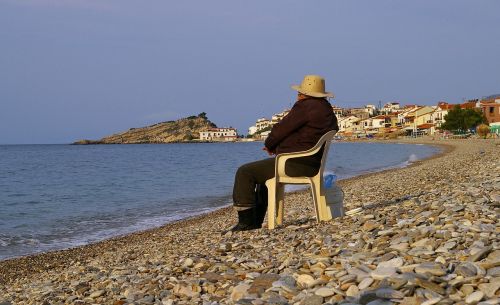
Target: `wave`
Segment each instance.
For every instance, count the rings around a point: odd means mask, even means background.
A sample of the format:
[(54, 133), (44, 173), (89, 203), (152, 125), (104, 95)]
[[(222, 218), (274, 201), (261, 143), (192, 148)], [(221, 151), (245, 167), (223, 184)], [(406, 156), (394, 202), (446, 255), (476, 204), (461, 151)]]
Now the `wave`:
[[(92, 232), (87, 232), (83, 235), (73, 234), (76, 230), (69, 230), (55, 234), (37, 234), (36, 237), (32, 234), (16, 235), (0, 234), (0, 260), (1, 260), (50, 251), (66, 249), (80, 246), (108, 239), (146, 230), (156, 228), (180, 220), (201, 215), (229, 206), (232, 202), (226, 202), (225, 204), (215, 207), (205, 207), (193, 209), (187, 209), (178, 211), (171, 215), (162, 215), (136, 219), (133, 223), (126, 226), (112, 227), (102, 229)], [(108, 216), (104, 216), (98, 219), (80, 221), (80, 226), (92, 228), (102, 226)], [(116, 221), (123, 224), (126, 223), (125, 218)]]

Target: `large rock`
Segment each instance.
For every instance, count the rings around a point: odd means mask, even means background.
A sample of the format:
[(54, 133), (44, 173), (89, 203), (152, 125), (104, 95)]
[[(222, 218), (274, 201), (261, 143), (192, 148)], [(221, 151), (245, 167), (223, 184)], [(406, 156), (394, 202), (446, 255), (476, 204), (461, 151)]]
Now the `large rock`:
[(192, 116), (174, 121), (162, 122), (149, 126), (137, 128), (130, 128), (129, 130), (108, 136), (96, 141), (92, 140), (80, 140), (74, 143), (75, 144), (83, 145), (88, 144), (128, 144), (151, 143), (165, 143), (188, 142), (198, 138), (201, 132), (217, 126), (205, 117), (203, 113), (197, 116)]

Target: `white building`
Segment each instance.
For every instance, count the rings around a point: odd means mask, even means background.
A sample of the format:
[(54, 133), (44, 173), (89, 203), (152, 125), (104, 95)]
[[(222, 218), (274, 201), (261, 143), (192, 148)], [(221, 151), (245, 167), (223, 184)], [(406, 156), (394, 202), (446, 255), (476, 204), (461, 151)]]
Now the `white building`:
[(271, 126), (276, 124), (282, 120), (290, 111), (291, 110), (284, 110), (283, 112), (279, 113), (273, 115), (271, 119)]
[(250, 128), (249, 126), (248, 133), (250, 135), (251, 135), (255, 134), (258, 130), (256, 126), (251, 126)]
[(391, 118), (388, 116), (383, 115), (379, 115), (372, 118), (372, 128), (377, 129), (386, 128), (391, 126)]
[(260, 134), (260, 139), (264, 140), (268, 137), (271, 132), (270, 130), (266, 131), (265, 131)]
[(362, 107), (364, 108), (354, 108), (348, 109), (348, 114), (352, 116), (355, 116), (363, 120), (364, 119), (366, 119), (370, 117), (370, 113), (368, 108)]
[(376, 112), (377, 109), (375, 105), (374, 105), (369, 104), (365, 106), (365, 108), (369, 114), (370, 116), (374, 116)]
[(401, 109), (400, 104), (399, 102), (388, 102), (390, 103), (386, 103), (381, 110), (382, 113), (386, 114), (398, 111)]
[(403, 127), (408, 120), (407, 118), (413, 114), (418, 107), (419, 106), (412, 105), (412, 106), (404, 108), (403, 111), (399, 112), (398, 113), (398, 118), (397, 120), (399, 125)]
[(436, 127), (440, 127), (445, 121), (444, 118), (453, 107), (454, 105), (449, 104), (445, 102), (438, 102), (435, 112), (434, 111), (433, 122)]
[(253, 135), (258, 132), (271, 126), (271, 120), (270, 120), (266, 118), (259, 118), (256, 122), (256, 124), (252, 126), (249, 127), (248, 132), (249, 135)]
[(264, 117), (257, 120), (255, 125), (250, 127), (249, 127), (248, 131), (249, 135), (254, 135), (255, 133), (259, 133), (263, 130), (268, 130), (274, 125), (281, 121), (281, 120), (291, 111), (286, 109), (282, 112), (273, 115), (271, 119), (264, 118)]
[(258, 131), (266, 128), (270, 126), (271, 126), (271, 120), (269, 120), (266, 118), (261, 118), (256, 121), (256, 125), (255, 125)]
[(347, 116), (349, 117), (344, 117), (340, 119), (339, 119), (338, 123), (339, 127), (339, 132), (346, 132), (354, 125), (358, 123), (361, 119), (355, 116)]
[(237, 138), (237, 130), (234, 128), (211, 128), (206, 131), (204, 131), (200, 132), (200, 140), (203, 141), (235, 141)]
[(332, 104), (332, 109), (337, 119), (339, 120), (344, 117), (344, 109), (340, 107), (336, 106), (333, 106)]

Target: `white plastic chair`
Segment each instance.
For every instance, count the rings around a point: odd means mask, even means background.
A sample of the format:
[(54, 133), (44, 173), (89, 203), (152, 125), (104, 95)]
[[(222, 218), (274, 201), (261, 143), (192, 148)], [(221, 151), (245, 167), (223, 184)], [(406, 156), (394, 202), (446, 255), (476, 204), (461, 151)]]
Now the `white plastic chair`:
[[(266, 181), (266, 185), (268, 190), (268, 229), (274, 229), (277, 223), (279, 225), (283, 223), (284, 208), (284, 184), (310, 184), (316, 215), (317, 222), (331, 219), (331, 214), (327, 210), (323, 180), (323, 175), (330, 144), (333, 137), (337, 131), (330, 131), (321, 137), (315, 146), (306, 151), (280, 154), (276, 156), (275, 167), (275, 177)], [(324, 146), (320, 169), (315, 177), (291, 177), (285, 174), (285, 167), (286, 161), (295, 158), (311, 156), (318, 152)]]

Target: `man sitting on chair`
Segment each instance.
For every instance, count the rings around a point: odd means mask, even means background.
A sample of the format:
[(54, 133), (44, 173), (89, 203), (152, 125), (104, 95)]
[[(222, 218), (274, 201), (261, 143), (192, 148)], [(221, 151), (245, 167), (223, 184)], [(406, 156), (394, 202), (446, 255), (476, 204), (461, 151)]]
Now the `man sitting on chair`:
[[(326, 97), (333, 97), (333, 93), (325, 92), (325, 80), (318, 75), (306, 75), (300, 86), (292, 86), (298, 93), (297, 101), (293, 106), (290, 112), (278, 123), (274, 125), (266, 141), (263, 149), (271, 156), (275, 154), (305, 151), (313, 147), (323, 135), (332, 130), (339, 130), (337, 120), (333, 112), (331, 104), (327, 101)], [(267, 208), (267, 189), (264, 183), (275, 176), (275, 157), (242, 165), (236, 172), (233, 193), (234, 206), (238, 213), (238, 224), (230, 230), (234, 231), (241, 231), (261, 228)], [(316, 175), (321, 165), (322, 150), (312, 156), (288, 160), (285, 169), (287, 175), (296, 177), (303, 176), (311, 177)]]

